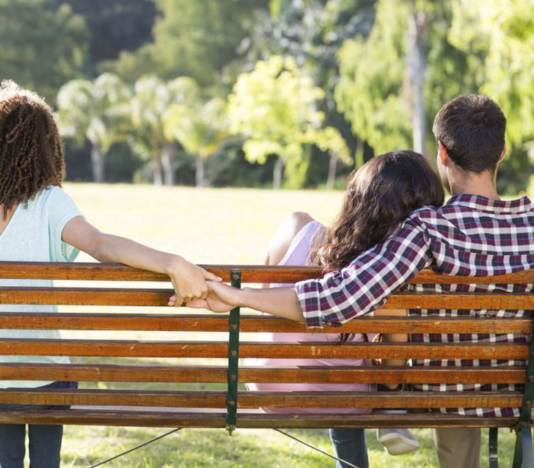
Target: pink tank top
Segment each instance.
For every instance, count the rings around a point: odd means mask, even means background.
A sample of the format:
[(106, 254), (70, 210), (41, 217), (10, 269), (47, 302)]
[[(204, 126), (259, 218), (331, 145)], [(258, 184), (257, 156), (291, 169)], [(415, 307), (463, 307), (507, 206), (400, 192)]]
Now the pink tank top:
[[(376, 386), (372, 384), (315, 384), (311, 383), (263, 384), (247, 383), (247, 389), (255, 391), (320, 391), (324, 392), (333, 391), (376, 391)], [(294, 238), (286, 254), (279, 265), (309, 265), (309, 255), (313, 239), (318, 232), (325, 226), (314, 220), (302, 228)], [(361, 366), (367, 362), (363, 359), (344, 360), (340, 359), (245, 359), (245, 365), (258, 366), (274, 366), (278, 367), (295, 366)], [(339, 342), (339, 335), (319, 333), (314, 334), (288, 333), (278, 333), (274, 334), (260, 334), (260, 341), (278, 341), (293, 342), (312, 341), (316, 342), (325, 341), (335, 344)], [(273, 408), (264, 408), (265, 412), (278, 413), (298, 412), (303, 413), (335, 412), (352, 413), (369, 413), (373, 409), (367, 408), (325, 409), (321, 410), (315, 409), (299, 408), (298, 410)], [(362, 342), (366, 339), (360, 334), (356, 334), (350, 342)], [(293, 286), (290, 284), (273, 284), (270, 286)]]

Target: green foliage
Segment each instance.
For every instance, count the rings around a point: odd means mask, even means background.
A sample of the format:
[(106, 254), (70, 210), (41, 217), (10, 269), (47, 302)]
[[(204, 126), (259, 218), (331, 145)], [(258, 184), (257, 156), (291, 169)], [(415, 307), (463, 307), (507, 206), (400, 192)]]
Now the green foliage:
[(102, 150), (106, 153), (112, 144), (124, 138), (124, 131), (127, 125), (126, 115), (128, 102), (131, 97), (131, 90), (115, 75), (106, 73), (101, 75), (95, 81), (83, 80), (73, 80), (63, 85), (57, 96), (60, 130), (63, 136), (77, 139), (80, 143), (85, 137), (93, 144), (101, 145)]
[[(477, 53), (483, 58), (479, 63), (485, 72), (486, 81), (481, 91), (488, 94), (499, 103), (509, 122), (507, 136), (513, 145), (520, 145), (525, 141), (532, 141), (534, 137), (534, 84), (532, 80), (532, 70), (534, 66), (534, 21), (532, 14), (534, 7), (534, 0), (512, 0), (508, 1), (496, 0), (469, 2), (458, 0), (454, 1), (455, 13), (454, 21), (450, 35), (457, 45), (470, 53)], [(464, 24), (472, 26), (465, 29)]]
[[(477, 54), (467, 54), (449, 35), (454, 12), (451, 4), (428, 0), (410, 2), (402, 0), (380, 0), (377, 4), (377, 14), (374, 26), (368, 39), (359, 38), (345, 43), (339, 54), (341, 77), (335, 96), (338, 107), (352, 124), (353, 131), (371, 145), (377, 153), (405, 147), (412, 148), (412, 132), (413, 92), (409, 82), (406, 38), (409, 16), (421, 14), (427, 17), (424, 29), (424, 57), (426, 61), (423, 86), (426, 127), (430, 128), (435, 115), (444, 103), (460, 94), (478, 92), (485, 79)], [(428, 132), (426, 138), (435, 147), (432, 135)], [(462, 29), (469, 30), (470, 26), (462, 23)]]
[(229, 124), (226, 113), (226, 104), (224, 100), (220, 98), (213, 98), (204, 104), (191, 106), (186, 104), (174, 105), (169, 108), (166, 114), (166, 130), (168, 134), (175, 137), (189, 153), (205, 158), (213, 154), (229, 134), (228, 130)]
[(122, 53), (115, 69), (120, 75), (130, 79), (136, 79), (145, 74), (153, 73), (165, 79), (171, 79), (177, 76), (190, 76), (202, 87), (220, 86), (224, 69), (238, 56), (237, 48), (246, 35), (251, 23), (251, 14), (257, 8), (266, 7), (269, 0), (235, 0), (231, 1), (209, 0), (155, 0), (162, 16), (157, 20), (154, 30), (154, 43), (145, 45), (135, 53)]
[(63, 136), (75, 139), (80, 145), (86, 137), (92, 144), (92, 154), (93, 180), (102, 183), (105, 179), (105, 158), (112, 144), (125, 139), (128, 122), (128, 102), (131, 97), (131, 90), (115, 75), (106, 73), (101, 75), (95, 81), (83, 80), (73, 80), (65, 84), (59, 91), (57, 99), (58, 105), (58, 117), (59, 129)]
[(165, 131), (168, 135), (175, 138), (189, 153), (197, 157), (197, 186), (201, 187), (205, 186), (204, 162), (209, 156), (213, 155), (229, 135), (229, 123), (226, 113), (226, 103), (223, 99), (216, 97), (204, 103), (197, 101), (170, 106), (165, 115), (166, 125)]
[(10, 79), (43, 95), (51, 103), (58, 90), (66, 81), (81, 77), (86, 58), (85, 55), (89, 38), (88, 30), (82, 17), (76, 14), (67, 4), (53, 5), (47, 0), (0, 0), (0, 60), (1, 66), (0, 79)]
[(247, 159), (253, 162), (265, 163), (269, 155), (278, 155), (284, 163), (291, 161), (290, 167), (297, 167), (303, 160), (303, 144), (319, 144), (323, 147), (327, 147), (347, 157), (348, 151), (344, 145), (340, 136), (334, 129), (321, 129), (325, 115), (317, 110), (316, 102), (324, 96), (323, 91), (314, 85), (313, 81), (298, 68), (294, 59), (274, 56), (267, 61), (259, 61), (251, 73), (240, 75), (229, 100), (229, 114), (232, 132), (241, 134), (245, 139), (244, 149)]
[(403, 38), (406, 28), (406, 20), (409, 10), (405, 3), (392, 0), (383, 0), (378, 3), (376, 20), (368, 39), (360, 37), (350, 41), (346, 41), (339, 53), (341, 79), (335, 93), (335, 98), (339, 109), (352, 124), (353, 131), (361, 138), (367, 141), (379, 153), (398, 148), (411, 147), (410, 110), (403, 96), (406, 44)]
[(91, 35), (89, 50), (91, 62), (96, 69), (102, 61), (116, 59), (121, 51), (132, 51), (153, 40), (152, 31), (157, 13), (156, 6), (152, 0), (49, 0), (59, 4), (64, 3), (70, 5), (75, 13), (79, 14), (84, 18)]
[[(375, 15), (374, 8), (376, 0), (272, 0), (270, 4), (270, 13), (262, 10), (256, 12), (256, 19), (250, 38), (242, 44), (245, 54), (245, 59), (240, 68), (249, 71), (250, 63), (265, 59), (273, 55), (289, 56), (294, 57), (300, 68), (313, 78), (316, 84), (324, 90), (325, 97), (317, 106), (325, 115), (325, 124), (335, 127), (343, 136), (346, 144), (353, 152), (357, 145), (356, 136), (350, 132), (350, 125), (337, 111), (333, 96), (335, 84), (339, 81), (339, 69), (337, 59), (337, 54), (344, 41), (358, 37), (367, 37), (372, 27)], [(316, 162), (321, 159), (321, 152), (316, 148), (311, 148), (310, 163), (302, 163), (308, 167), (302, 186), (312, 186), (317, 184), (316, 178), (312, 174), (329, 172), (320, 165), (316, 167)]]
[(311, 143), (315, 143), (322, 151), (331, 153), (333, 156), (342, 161), (347, 165), (353, 162), (348, 148), (342, 135), (336, 128), (330, 126), (319, 130), (312, 129), (306, 139)]
[(367, 36), (373, 24), (375, 0), (270, 0), (270, 13), (264, 10), (257, 10), (256, 19), (249, 41), (243, 45), (248, 63), (274, 55), (291, 56), (309, 73), (329, 92), (328, 80), (337, 73), (336, 54), (343, 42), (356, 36)]
[(166, 120), (169, 109), (172, 105), (188, 103), (197, 98), (199, 90), (195, 82), (191, 78), (181, 77), (167, 83), (153, 74), (142, 78), (134, 84), (134, 95), (131, 101), (131, 116), (136, 135), (140, 135), (138, 143), (145, 146), (137, 146), (137, 151), (144, 157), (149, 158), (152, 153), (173, 140), (173, 136), (167, 130)]
[(171, 107), (176, 105), (188, 108), (198, 101), (199, 90), (198, 85), (193, 79), (186, 77), (180, 77), (168, 82), (164, 81), (156, 76), (152, 75), (141, 78), (134, 84), (134, 95), (130, 103), (131, 119), (133, 127), (130, 137), (130, 144), (135, 153), (142, 158), (152, 163), (152, 172), (154, 176), (154, 184), (162, 184), (162, 170), (166, 185), (172, 185), (174, 181), (174, 150), (173, 145), (177, 140), (169, 121), (173, 117), (170, 112)]
[[(181, 128), (165, 136), (164, 116), (155, 117), (156, 107), (149, 105), (143, 110), (147, 119), (151, 106), (153, 122), (164, 120), (153, 126), (145, 122), (130, 134), (138, 159), (127, 154), (107, 161), (107, 168), (117, 173), (111, 179), (126, 179), (143, 156), (146, 174), (158, 172), (163, 155), (170, 162), (165, 170), (176, 175), (178, 167), (182, 173), (180, 181), (189, 181), (195, 175), (194, 159), (181, 146), (196, 155), (210, 154), (205, 177), (216, 185), (266, 185), (267, 167), (271, 168), (276, 154), (286, 153), (285, 183), (288, 187), (315, 186), (324, 182), (329, 159), (356, 152), (357, 165), (362, 163), (362, 148), (369, 143), (370, 153), (411, 146), (414, 93), (407, 71), (407, 54), (411, 49), (406, 37), (415, 11), (427, 15), (422, 58), (426, 61), (423, 88), (427, 129), (440, 106), (460, 93), (487, 93), (501, 105), (508, 119), (507, 145), (513, 155), (504, 162), (498, 184), (510, 191), (525, 189), (528, 175), (534, 171), (534, 84), (531, 69), (534, 67), (534, 0), (0, 0), (0, 79), (11, 78), (43, 95), (53, 104), (56, 92), (65, 82), (78, 79), (94, 79), (97, 70), (115, 70), (125, 81), (133, 83), (145, 76), (155, 75), (166, 84), (178, 76), (189, 76), (198, 84), (198, 96)], [(217, 118), (209, 124), (202, 122), (203, 107), (214, 96), (225, 98), (241, 73), (251, 72), (257, 62), (273, 56), (293, 57), (301, 75), (311, 78), (324, 97), (311, 106), (311, 121), (319, 114), (321, 123), (314, 122), (299, 137), (285, 141), (276, 134), (281, 128), (274, 126), (269, 138), (244, 141), (247, 157), (255, 161), (269, 161), (268, 167), (243, 160), (239, 144), (224, 137)], [(88, 134), (105, 151), (120, 133), (109, 115), (88, 125)], [(72, 173), (77, 180), (91, 177), (83, 173), (90, 158), (68, 142), (72, 155), (81, 159)], [(335, 165), (330, 164), (330, 173), (339, 176), (349, 171), (346, 166), (336, 171)], [(259, 128), (255, 115), (264, 111), (250, 108), (250, 119)], [(79, 144), (85, 132), (69, 128)], [(427, 148), (435, 148), (431, 132), (427, 132)], [(277, 121), (288, 122), (289, 115), (277, 114)], [(331, 126), (335, 136), (320, 129)], [(75, 117), (81, 121), (90, 114)]]

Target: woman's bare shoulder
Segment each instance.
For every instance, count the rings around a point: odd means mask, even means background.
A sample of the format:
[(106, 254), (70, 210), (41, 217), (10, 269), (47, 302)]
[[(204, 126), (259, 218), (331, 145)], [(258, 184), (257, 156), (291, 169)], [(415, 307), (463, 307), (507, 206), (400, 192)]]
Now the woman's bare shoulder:
[(308, 213), (304, 212), (293, 212), (286, 216), (272, 238), (267, 252), (266, 265), (278, 265), (282, 260), (286, 254), (294, 238), (303, 227), (316, 220)]

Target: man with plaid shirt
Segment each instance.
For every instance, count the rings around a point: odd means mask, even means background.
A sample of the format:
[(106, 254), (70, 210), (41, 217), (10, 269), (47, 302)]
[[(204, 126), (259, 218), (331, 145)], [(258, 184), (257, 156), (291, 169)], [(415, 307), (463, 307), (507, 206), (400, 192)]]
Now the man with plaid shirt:
[[(426, 267), (448, 275), (479, 276), (501, 275), (534, 268), (534, 204), (526, 197), (511, 201), (501, 201), (497, 193), (495, 181), (497, 168), (505, 155), (505, 134), (506, 120), (500, 108), (488, 97), (477, 95), (463, 95), (447, 103), (436, 116), (433, 129), (438, 145), (437, 163), (441, 179), (453, 197), (442, 208), (424, 207), (411, 213), (396, 234), (384, 243), (365, 252), (340, 271), (329, 273), (321, 279), (298, 282), (294, 288), (254, 289), (235, 290), (224, 285), (213, 284), (208, 303), (211, 310), (222, 311), (238, 305), (252, 308), (290, 319), (305, 321), (309, 327), (321, 327), (344, 322), (371, 312), (383, 305), (390, 294), (402, 287), (427, 291), (489, 291), (497, 289), (511, 291), (530, 291), (533, 285), (407, 285), (408, 281)], [(441, 428), (435, 430), (436, 445), (441, 468), (479, 468), (480, 428), (453, 429)], [(411, 341), (457, 342), (496, 341), (504, 342), (528, 341), (529, 336), (508, 334), (468, 335), (434, 335), (411, 335)], [(459, 315), (504, 317), (530, 315), (530, 311), (473, 310), (410, 310), (408, 314), (455, 316)], [(518, 415), (518, 408), (503, 409), (459, 408), (448, 411), (469, 415)], [(440, 366), (448, 365), (471, 366), (490, 365), (491, 361), (445, 361), (415, 360), (415, 366)], [(417, 385), (418, 390), (466, 390), (466, 385)], [(470, 386), (474, 390), (497, 390), (504, 385)], [(507, 365), (521, 365), (517, 361)]]

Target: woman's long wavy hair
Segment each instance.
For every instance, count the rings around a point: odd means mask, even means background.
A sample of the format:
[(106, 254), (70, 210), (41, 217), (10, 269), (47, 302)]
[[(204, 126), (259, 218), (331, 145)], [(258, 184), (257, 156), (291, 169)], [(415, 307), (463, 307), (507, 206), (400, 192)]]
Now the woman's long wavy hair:
[(28, 90), (21, 88), (12, 81), (6, 80), (1, 83), (0, 88), (0, 203), (3, 207), (5, 220), (9, 210), (19, 203), (26, 203), (42, 190), (51, 185), (61, 186), (65, 173), (63, 148), (57, 126), (55, 122), (51, 108), (36, 94)]
[[(317, 236), (310, 254), (310, 263), (324, 267), (325, 271), (339, 270), (347, 265), (359, 255), (370, 248), (385, 241), (397, 231), (410, 212), (424, 206), (440, 207), (444, 201), (444, 191), (439, 178), (422, 155), (408, 150), (400, 150), (376, 156), (354, 173), (348, 184), (340, 215), (333, 225), (325, 230), (323, 236)], [(342, 342), (348, 340), (348, 334), (344, 334), (339, 338)]]

